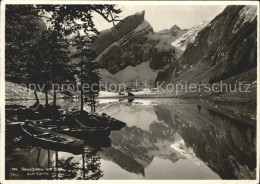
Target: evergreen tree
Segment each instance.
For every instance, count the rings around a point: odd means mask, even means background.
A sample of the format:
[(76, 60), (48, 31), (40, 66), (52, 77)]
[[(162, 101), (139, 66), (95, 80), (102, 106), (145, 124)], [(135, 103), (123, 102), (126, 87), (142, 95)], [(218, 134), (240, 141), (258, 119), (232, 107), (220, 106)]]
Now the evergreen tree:
[(6, 79), (13, 82), (18, 83), (23, 83), (28, 81), (27, 77), (29, 73), (27, 70), (27, 66), (31, 61), (32, 56), (31, 50), (34, 44), (36, 44), (41, 37), (42, 31), (46, 30), (46, 27), (42, 20), (38, 15), (40, 10), (35, 9), (35, 7), (31, 5), (6, 5), (6, 22), (5, 27), (6, 31), (5, 38), (6, 43), (5, 48), (5, 53)]
[[(51, 84), (64, 80), (67, 76), (66, 70), (69, 59), (66, 50), (66, 42), (62, 42), (62, 38), (66, 38), (67, 35), (83, 29), (85, 33), (92, 32), (97, 35), (98, 33), (93, 20), (93, 13), (96, 13), (100, 15), (106, 20), (115, 24), (116, 21), (119, 21), (118, 16), (122, 11), (114, 5), (6, 5), (6, 79), (18, 83), (26, 82), (45, 85), (44, 89), (46, 96), (46, 106), (48, 103), (48, 92)], [(42, 19), (43, 18), (51, 23), (51, 29), (43, 32), (43, 30), (48, 29)], [(56, 94), (54, 91), (54, 105), (56, 105)], [(36, 102), (39, 103), (36, 90), (35, 93)]]
[(84, 72), (83, 76), (82, 77), (84, 82), (88, 84), (90, 87), (91, 88), (84, 93), (86, 98), (85, 99), (85, 100), (90, 103), (88, 104), (91, 108), (91, 111), (94, 112), (95, 112), (96, 104), (96, 100), (94, 99), (98, 96), (100, 89), (100, 78), (98, 70), (99, 67), (98, 63), (89, 61), (85, 64), (83, 68)]
[[(35, 47), (35, 49), (38, 54), (38, 60), (39, 58), (38, 64), (41, 64), (41, 69), (37, 74), (40, 79), (38, 82), (42, 84), (44, 84), (44, 89), (46, 97), (46, 105), (48, 105), (48, 92), (52, 84), (61, 84), (68, 79), (71, 79), (71, 76), (69, 68), (70, 66), (70, 61), (68, 49), (68, 46), (63, 38), (61, 34), (54, 30), (48, 29), (48, 31), (45, 31), (42, 35), (42, 37)], [(55, 107), (56, 103), (56, 89), (53, 89), (54, 99), (53, 104)]]
[(76, 49), (76, 54), (75, 52), (74, 57), (76, 57), (80, 58), (80, 62), (79, 65), (80, 69), (78, 72), (79, 78), (80, 76), (81, 94), (81, 112), (83, 112), (84, 100), (84, 98), (90, 101), (91, 111), (95, 111), (95, 98), (98, 94), (99, 90), (99, 81), (100, 77), (99, 77), (97, 69), (98, 69), (98, 64), (94, 62), (93, 63), (94, 56), (95, 58), (95, 53), (91, 48), (93, 43), (95, 39), (95, 36), (91, 35), (85, 35), (81, 36), (79, 32), (78, 33), (75, 37), (74, 41)]

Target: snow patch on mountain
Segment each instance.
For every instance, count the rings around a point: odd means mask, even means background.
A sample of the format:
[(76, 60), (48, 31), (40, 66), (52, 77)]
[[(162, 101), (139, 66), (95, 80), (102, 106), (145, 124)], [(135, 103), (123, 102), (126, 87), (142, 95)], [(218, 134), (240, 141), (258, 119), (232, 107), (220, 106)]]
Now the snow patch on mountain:
[(243, 25), (246, 22), (252, 22), (256, 16), (257, 14), (256, 15), (257, 10), (257, 6), (245, 6), (239, 13), (240, 19), (243, 19)]
[(170, 44), (172, 45), (172, 46), (181, 50), (184, 51), (189, 43), (194, 43), (195, 41), (195, 39), (197, 35), (203, 28), (207, 26), (209, 22), (207, 21), (205, 21), (193, 27), (179, 38)]
[(192, 148), (187, 146), (184, 141), (185, 140), (181, 139), (177, 141), (172, 144), (171, 147), (173, 149), (179, 153), (187, 159), (191, 161), (195, 164), (199, 166), (201, 166), (205, 165), (195, 154)]
[(237, 32), (240, 27), (244, 25), (244, 24), (248, 22), (249, 23), (250, 23), (256, 18), (257, 14), (257, 6), (253, 6), (254, 5), (250, 6), (246, 6), (242, 9), (240, 10), (239, 15), (239, 21), (237, 21), (237, 22), (233, 28), (232, 32), (233, 34)]

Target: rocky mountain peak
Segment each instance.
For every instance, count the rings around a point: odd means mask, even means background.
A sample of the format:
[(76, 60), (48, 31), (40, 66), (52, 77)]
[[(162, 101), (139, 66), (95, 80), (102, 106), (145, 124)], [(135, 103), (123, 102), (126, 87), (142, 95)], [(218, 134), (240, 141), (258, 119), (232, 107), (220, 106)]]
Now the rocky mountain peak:
[(140, 12), (137, 12), (135, 15), (135, 16), (139, 16), (143, 17), (143, 20), (145, 15), (145, 10), (144, 10)]
[(116, 25), (116, 26), (106, 30), (100, 32), (100, 34), (97, 40), (96, 39), (95, 48), (96, 52), (99, 54), (102, 52), (113, 43), (119, 40), (129, 33), (135, 29), (144, 22), (145, 11), (141, 11), (133, 15), (128, 16), (117, 24)]
[(184, 29), (183, 30), (178, 26), (176, 24), (174, 25), (169, 29), (165, 29), (158, 32), (156, 33), (158, 34), (169, 37), (169, 40), (173, 41), (179, 37), (187, 31), (188, 30)]
[(118, 23), (117, 26), (118, 27), (125, 25), (127, 23), (133, 25), (141, 24), (145, 19), (145, 10), (143, 10), (143, 11), (135, 13), (134, 15), (127, 16), (124, 20)]
[[(190, 32), (192, 29), (185, 34), (179, 39), (173, 42), (172, 45), (178, 47), (186, 49), (178, 62), (178, 66), (172, 66), (173, 69), (168, 73), (172, 74), (168, 78), (169, 80), (176, 81), (185, 80), (191, 82), (206, 82), (213, 83), (221, 80), (225, 80), (255, 68), (257, 61), (257, 22), (256, 18), (257, 10), (257, 6), (228, 6), (208, 24), (198, 27), (200, 31), (196, 33), (196, 37), (193, 36), (191, 40), (188, 44), (184, 44), (187, 39), (191, 36)], [(174, 71), (172, 70), (177, 67), (179, 71)]]
[(175, 25), (170, 28), (170, 30), (181, 30), (181, 28), (175, 24)]
[(96, 60), (100, 65), (102, 69), (101, 76), (105, 80), (119, 81), (127, 83), (132, 81), (145, 79), (153, 84), (159, 70), (172, 63), (176, 62), (177, 59), (175, 49), (171, 46), (171, 42), (183, 34), (185, 32), (176, 25), (162, 33), (155, 33), (151, 25), (144, 19), (145, 15), (145, 11), (142, 11), (127, 17), (115, 26), (117, 27), (102, 32), (94, 46), (98, 52), (98, 56)]

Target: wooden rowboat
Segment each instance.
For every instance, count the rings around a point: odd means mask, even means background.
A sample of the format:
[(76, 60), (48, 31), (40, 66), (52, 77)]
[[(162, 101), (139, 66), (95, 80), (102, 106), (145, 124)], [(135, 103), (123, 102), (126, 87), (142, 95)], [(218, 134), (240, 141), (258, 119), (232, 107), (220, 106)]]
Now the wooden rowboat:
[(51, 131), (45, 128), (37, 126), (27, 123), (20, 124), (23, 131), (23, 136), (25, 139), (26, 143), (32, 146), (44, 148), (42, 149), (49, 149), (51, 150), (68, 152), (75, 154), (81, 154), (84, 148), (84, 141), (77, 139), (77, 138)]
[(109, 127), (103, 128), (83, 128), (85, 129), (79, 128), (73, 128), (61, 127), (59, 128), (55, 128), (51, 129), (51, 130), (64, 134), (75, 137), (81, 139), (85, 140), (94, 139), (101, 139), (109, 137), (110, 133), (111, 133), (111, 129)]
[(103, 139), (109, 137), (111, 131), (110, 127), (92, 127), (78, 126), (77, 124), (61, 121), (55, 121), (39, 122), (31, 121), (34, 125), (38, 127), (47, 129), (50, 131), (74, 137), (80, 139), (84, 140), (97, 139)]

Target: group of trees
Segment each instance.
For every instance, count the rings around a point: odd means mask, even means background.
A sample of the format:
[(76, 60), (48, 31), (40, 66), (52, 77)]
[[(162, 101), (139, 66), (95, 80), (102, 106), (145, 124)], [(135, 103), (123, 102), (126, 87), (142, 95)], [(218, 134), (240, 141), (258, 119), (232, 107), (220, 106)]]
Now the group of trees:
[[(100, 14), (106, 21), (114, 23), (119, 20), (118, 15), (122, 11), (114, 5), (6, 5), (6, 79), (16, 83), (38, 84), (38, 86), (43, 86), (46, 97), (46, 105), (48, 105), (48, 92), (51, 88), (52, 84), (62, 84), (74, 80), (74, 75), (78, 74), (80, 78), (81, 92), (81, 109), (83, 112), (83, 96), (88, 96), (89, 99), (94, 99), (98, 92), (99, 75), (97, 71), (98, 65), (92, 61), (96, 57), (92, 46), (98, 33), (93, 20), (93, 13)], [(73, 41), (76, 51), (73, 55), (80, 58), (80, 62), (77, 66), (71, 62), (72, 55), (69, 48), (71, 46), (68, 38)], [(94, 85), (96, 89), (83, 90), (83, 84), (88, 84), (88, 86)], [(56, 90), (53, 89), (54, 100), (52, 105), (56, 106)], [(36, 91), (40, 89), (36, 88), (34, 93), (38, 104), (39, 102)], [(91, 103), (91, 109), (95, 111), (95, 104)], [(44, 23), (47, 22), (48, 27)], [(84, 34), (80, 34), (83, 30)], [(80, 68), (79, 72), (76, 68)]]
[(99, 78), (98, 72), (99, 64), (95, 62), (91, 62), (96, 56), (96, 54), (91, 47), (96, 37), (92, 35), (82, 36), (78, 32), (73, 41), (75, 43), (73, 44), (76, 48), (76, 52), (73, 54), (73, 58), (74, 57), (80, 58), (80, 63), (76, 66), (80, 69), (77, 71), (77, 75), (80, 76), (81, 92), (81, 106), (80, 108), (82, 112), (83, 110), (84, 99), (83, 96), (87, 96), (89, 98), (85, 99), (90, 102), (91, 110), (91, 111), (95, 111), (95, 97), (98, 95), (99, 91), (99, 82), (100, 76)]

